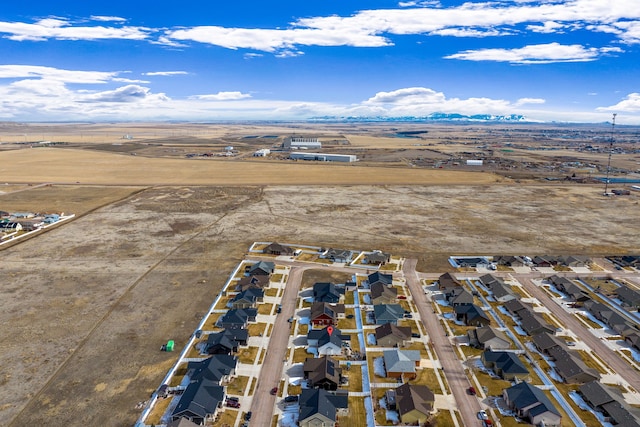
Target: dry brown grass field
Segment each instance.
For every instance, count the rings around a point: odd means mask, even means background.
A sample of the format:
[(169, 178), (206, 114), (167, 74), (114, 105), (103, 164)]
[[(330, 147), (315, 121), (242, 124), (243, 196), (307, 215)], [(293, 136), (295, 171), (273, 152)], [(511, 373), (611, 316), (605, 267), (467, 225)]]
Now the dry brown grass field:
[[(149, 398), (179, 354), (158, 351), (162, 343), (174, 338), (179, 349), (187, 340), (234, 268), (253, 241), (275, 241), (359, 249), (379, 249), (420, 260), (419, 269), (438, 273), (447, 269), (448, 254), (615, 254), (640, 252), (640, 225), (637, 221), (639, 194), (616, 198), (602, 198), (600, 187), (568, 185), (525, 185), (502, 180), (491, 174), (407, 168), (280, 162), (254, 162), (149, 158), (89, 150), (49, 148), (0, 152), (2, 182), (17, 183), (0, 187), (0, 210), (64, 211), (79, 214), (76, 219), (2, 251), (3, 262), (0, 292), (0, 386), (0, 425), (131, 426), (142, 412), (135, 405)], [(153, 137), (154, 129), (131, 124), (131, 132), (147, 132)], [(118, 135), (126, 130), (95, 126)], [(311, 272), (304, 280), (320, 278), (323, 272)], [(223, 132), (241, 132), (232, 127)], [(178, 131), (168, 126), (163, 132)]]

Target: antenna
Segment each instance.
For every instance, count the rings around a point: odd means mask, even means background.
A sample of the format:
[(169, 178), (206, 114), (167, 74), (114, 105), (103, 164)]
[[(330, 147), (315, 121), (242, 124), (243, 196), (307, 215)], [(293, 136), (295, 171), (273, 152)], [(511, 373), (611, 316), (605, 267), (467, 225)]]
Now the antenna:
[(606, 175), (605, 183), (604, 196), (608, 196), (608, 189), (610, 170), (613, 147), (614, 137), (615, 121), (617, 114), (613, 113), (611, 133), (610, 139), (608, 159)]

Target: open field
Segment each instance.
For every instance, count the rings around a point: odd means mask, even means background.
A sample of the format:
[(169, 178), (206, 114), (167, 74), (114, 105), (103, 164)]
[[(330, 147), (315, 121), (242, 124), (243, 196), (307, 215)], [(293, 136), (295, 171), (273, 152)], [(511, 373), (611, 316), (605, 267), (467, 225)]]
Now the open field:
[[(283, 241), (326, 246), (379, 249), (420, 259), (422, 270), (437, 271), (444, 266), (449, 253), (525, 253), (532, 254), (577, 253), (594, 254), (640, 252), (637, 196), (604, 199), (594, 187), (532, 186), (316, 186), (217, 187), (193, 186), (156, 187), (133, 193), (130, 188), (90, 186), (94, 201), (76, 185), (34, 188), (18, 194), (39, 194), (32, 200), (62, 211), (81, 193), (89, 214), (2, 252), (4, 283), (0, 290), (0, 322), (8, 327), (0, 329), (3, 350), (0, 354), (0, 424), (16, 426), (46, 424), (55, 419), (58, 425), (130, 426), (140, 413), (135, 404), (146, 399), (175, 361), (177, 354), (158, 352), (160, 345), (172, 337), (180, 348), (200, 320), (231, 271), (253, 241)], [(25, 200), (0, 195), (0, 202), (5, 210), (25, 209)], [(330, 279), (305, 275), (306, 280)]]

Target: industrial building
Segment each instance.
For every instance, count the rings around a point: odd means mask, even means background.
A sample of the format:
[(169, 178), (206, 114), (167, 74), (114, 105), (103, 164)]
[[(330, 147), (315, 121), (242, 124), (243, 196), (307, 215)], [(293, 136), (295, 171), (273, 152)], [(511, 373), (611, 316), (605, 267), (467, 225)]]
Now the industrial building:
[(298, 152), (290, 152), (290, 158), (294, 160), (324, 161), (345, 162), (353, 162), (357, 161), (356, 155), (331, 154), (327, 153), (320, 153)]
[(270, 150), (268, 149), (261, 149), (254, 152), (253, 156), (256, 157), (265, 157), (270, 154)]
[(298, 137), (293, 136), (285, 138), (283, 144), (283, 148), (288, 150), (295, 149), (318, 149), (322, 148), (321, 143), (318, 138)]

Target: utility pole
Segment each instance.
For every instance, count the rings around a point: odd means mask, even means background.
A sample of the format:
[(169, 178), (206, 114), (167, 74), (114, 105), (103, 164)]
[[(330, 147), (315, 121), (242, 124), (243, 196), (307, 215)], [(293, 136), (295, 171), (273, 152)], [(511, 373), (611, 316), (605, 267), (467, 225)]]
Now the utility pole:
[(610, 170), (612, 153), (613, 147), (614, 137), (615, 121), (617, 114), (613, 113), (611, 133), (610, 139), (608, 159), (606, 175), (605, 183), (604, 196), (608, 196), (608, 190)]

